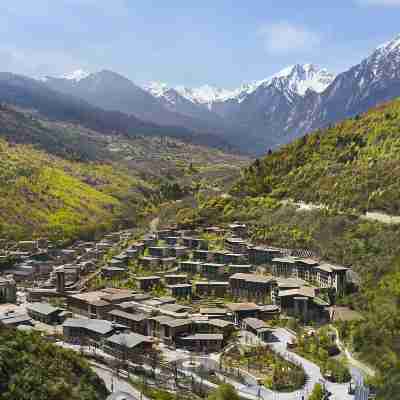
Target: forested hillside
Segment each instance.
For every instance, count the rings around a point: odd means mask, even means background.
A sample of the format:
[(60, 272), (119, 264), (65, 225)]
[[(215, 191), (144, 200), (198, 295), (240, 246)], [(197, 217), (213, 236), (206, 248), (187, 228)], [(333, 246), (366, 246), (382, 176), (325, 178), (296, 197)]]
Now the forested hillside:
[[(343, 304), (349, 305), (362, 313), (364, 320), (341, 326), (341, 331), (349, 346), (356, 356), (372, 365), (378, 372), (375, 380), (378, 384), (380, 399), (394, 398), (400, 389), (400, 251), (398, 243), (400, 224), (386, 224), (364, 219), (359, 213), (368, 210), (380, 210), (398, 215), (400, 211), (400, 101), (396, 101), (372, 110), (366, 114), (343, 122), (324, 131), (318, 131), (258, 160), (242, 171), (242, 175), (229, 196), (225, 194), (176, 205), (174, 209), (165, 208), (161, 214), (165, 221), (177, 220), (180, 226), (188, 227), (198, 224), (208, 225), (231, 222), (236, 220), (245, 222), (249, 225), (252, 240), (261, 244), (294, 249), (308, 249), (321, 258), (336, 263), (351, 266), (360, 278), (359, 290), (339, 300)], [(321, 209), (300, 209), (283, 200), (290, 199), (328, 205)]]
[(59, 400), (104, 400), (107, 396), (107, 390), (101, 379), (92, 371), (85, 360), (71, 350), (66, 350), (58, 347), (41, 339), (39, 334), (28, 334), (3, 328), (0, 331), (0, 400), (25, 400), (36, 399)]
[(268, 154), (262, 159), (258, 160), (245, 170), (241, 179), (234, 188), (234, 194), (239, 195), (247, 194), (251, 196), (265, 194), (278, 199), (290, 198), (318, 204), (323, 204), (345, 210), (352, 209), (359, 211), (378, 210), (394, 214), (400, 214), (400, 99), (383, 105), (364, 114), (342, 122), (327, 129), (318, 131), (299, 139), (275, 152)]

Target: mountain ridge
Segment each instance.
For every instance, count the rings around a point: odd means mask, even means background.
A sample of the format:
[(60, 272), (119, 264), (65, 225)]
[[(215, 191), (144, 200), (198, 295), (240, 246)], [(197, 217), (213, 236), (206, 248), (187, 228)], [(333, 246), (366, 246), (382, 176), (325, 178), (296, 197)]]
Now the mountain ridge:
[(400, 95), (400, 34), (391, 40), (379, 46), (358, 64), (335, 76), (326, 70), (312, 64), (292, 65), (265, 79), (250, 82), (232, 90), (205, 85), (195, 88), (189, 88), (182, 86), (172, 87), (168, 84), (155, 82), (140, 87), (126, 78), (126, 88), (131, 88), (129, 96), (125, 96), (124, 91), (115, 88), (111, 90), (99, 89), (93, 94), (87, 89), (83, 89), (81, 94), (77, 88), (83, 88), (86, 81), (95, 79), (96, 73), (86, 76), (82, 70), (68, 76), (80, 78), (61, 80), (69, 89), (54, 86), (61, 79), (47, 79), (46, 84), (62, 91), (66, 91), (106, 109), (111, 108), (102, 102), (112, 103), (114, 109), (127, 111), (145, 120), (169, 126), (181, 126), (199, 132), (206, 131), (219, 136), (239, 147), (244, 151), (256, 154), (263, 154), (270, 148), (279, 147), (304, 134), (360, 113), (378, 104), (392, 99)]

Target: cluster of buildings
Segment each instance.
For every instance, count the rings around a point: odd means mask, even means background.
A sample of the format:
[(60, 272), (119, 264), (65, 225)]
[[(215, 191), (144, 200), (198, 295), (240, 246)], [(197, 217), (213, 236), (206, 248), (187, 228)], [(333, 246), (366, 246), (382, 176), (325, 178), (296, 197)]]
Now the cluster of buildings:
[[(328, 291), (341, 295), (345, 293), (349, 268), (320, 261), (306, 256), (302, 257), (286, 249), (256, 246), (251, 244), (246, 238), (246, 225), (237, 223), (224, 228), (209, 227), (199, 231), (184, 231), (176, 229), (165, 229), (145, 236), (143, 240), (130, 246), (136, 251), (138, 265), (147, 273), (135, 277), (139, 290), (147, 292), (159, 286), (166, 289), (169, 296), (179, 298), (228, 297), (238, 301), (252, 301), (258, 304), (271, 304), (279, 306), (284, 313), (306, 320), (321, 320), (329, 318), (327, 308), (329, 304)], [(209, 233), (218, 239), (218, 248), (208, 239)], [(178, 247), (181, 253), (175, 254)]]
[[(98, 242), (78, 242), (69, 248), (56, 250), (48, 247), (48, 261), (41, 255), (41, 259), (28, 258), (16, 267), (16, 272), (31, 266), (36, 274), (43, 275), (48, 285), (66, 301), (65, 309), (35, 301), (27, 307), (25, 313), (0, 313), (0, 324), (26, 329), (36, 321), (44, 324), (61, 326), (65, 339), (74, 343), (94, 343), (109, 352), (131, 357), (148, 352), (158, 343), (203, 352), (218, 351), (228, 344), (235, 330), (244, 328), (263, 340), (268, 340), (270, 330), (266, 322), (283, 314), (309, 321), (324, 321), (330, 318), (327, 292), (331, 291), (340, 295), (345, 292), (348, 268), (323, 262), (282, 249), (254, 246), (247, 238), (247, 229), (244, 224), (234, 223), (225, 228), (208, 227), (198, 231), (182, 231), (174, 228), (161, 230), (146, 235), (139, 241), (132, 243), (121, 253), (111, 258), (100, 272), (106, 278), (131, 276), (137, 281), (137, 290), (106, 288), (91, 291), (71, 290), (79, 278), (96, 268), (96, 261), (117, 243), (131, 238), (127, 232), (112, 233)], [(15, 274), (5, 279), (0, 278), (0, 300), (15, 302)], [(203, 299), (224, 298), (215, 305), (201, 306)], [(135, 275), (127, 268), (132, 259), (137, 267)], [(31, 291), (31, 300), (41, 300), (40, 292)], [(154, 288), (161, 288), (163, 295), (154, 296)], [(25, 243), (22, 249), (27, 250), (29, 246)], [(30, 250), (36, 248), (32, 243)]]
[[(11, 280), (19, 284), (32, 287), (32, 300), (40, 299), (41, 295), (47, 293), (49, 298), (53, 295), (80, 289), (79, 282), (98, 269), (99, 261), (103, 262), (104, 257), (113, 247), (130, 239), (132, 234), (128, 231), (110, 233), (98, 241), (87, 242), (83, 241), (78, 241), (67, 247), (55, 243), (51, 243), (43, 239), (10, 243), (0, 241), (0, 280)], [(104, 268), (105, 272), (109, 268), (113, 268), (117, 263), (121, 263), (131, 253), (128, 249), (124, 254), (120, 254), (112, 258)], [(2, 298), (3, 289), (0, 289), (0, 303)], [(6, 284), (0, 283), (0, 288)], [(106, 275), (108, 273), (101, 271)]]
[(195, 308), (191, 306), (179, 304), (175, 298), (169, 297), (155, 297), (150, 294), (142, 293), (129, 290), (109, 288), (70, 296), (67, 297), (67, 309), (82, 318), (67, 319), (63, 324), (64, 337), (74, 343), (86, 343), (88, 340), (108, 345), (109, 341), (125, 338), (133, 334), (131, 341), (137, 343), (137, 349), (131, 348), (132, 355), (139, 355), (145, 345), (148, 351), (155, 343), (161, 342), (168, 346), (206, 353), (219, 351), (228, 344), (235, 330), (240, 328), (247, 329), (257, 335), (260, 339), (267, 340), (271, 330), (267, 328), (265, 321), (279, 316), (280, 310), (278, 306), (272, 305), (261, 306), (254, 303), (229, 303), (224, 305)]

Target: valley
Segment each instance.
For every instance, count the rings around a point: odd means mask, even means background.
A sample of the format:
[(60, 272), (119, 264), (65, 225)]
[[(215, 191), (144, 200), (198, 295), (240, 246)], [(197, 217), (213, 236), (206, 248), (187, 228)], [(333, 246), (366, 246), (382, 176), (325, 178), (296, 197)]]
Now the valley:
[(139, 400), (301, 400), (333, 400), (396, 399), (400, 390), (400, 249), (400, 133), (400, 38), (396, 37), (344, 72), (332, 73), (313, 64), (296, 64), (268, 77), (229, 90), (207, 85), (193, 88), (154, 81), (140, 85), (109, 69), (87, 74), (83, 69), (61, 76), (29, 77), (8, 72), (0, 72), (0, 399), (9, 400)]

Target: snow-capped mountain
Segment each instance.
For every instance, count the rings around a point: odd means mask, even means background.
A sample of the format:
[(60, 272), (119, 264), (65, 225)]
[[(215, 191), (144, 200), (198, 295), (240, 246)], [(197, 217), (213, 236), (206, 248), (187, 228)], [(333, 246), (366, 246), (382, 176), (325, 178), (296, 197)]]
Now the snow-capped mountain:
[(83, 79), (87, 78), (90, 74), (90, 73), (80, 69), (73, 71), (70, 73), (63, 74), (60, 78), (63, 79), (70, 80), (78, 82)]
[(287, 142), (312, 130), (362, 112), (379, 103), (400, 96), (400, 35), (392, 40), (378, 47), (359, 64), (336, 76), (324, 69), (311, 64), (290, 66), (271, 76), (260, 80), (251, 81), (233, 89), (226, 89), (208, 85), (192, 88), (181, 86), (171, 86), (165, 83), (153, 82), (140, 87), (122, 76), (110, 71), (88, 74), (80, 69), (61, 78), (47, 78), (46, 83), (53, 89), (79, 97), (100, 107), (132, 114), (158, 124), (183, 126), (199, 132), (218, 133), (248, 151), (260, 153), (267, 149)]
[(369, 57), (365, 58), (361, 63), (338, 75), (334, 81), (323, 94), (318, 107), (310, 119), (305, 125), (305, 129), (314, 129), (363, 112), (376, 105), (394, 98), (400, 96), (400, 35), (392, 40), (376, 48)]
[(248, 96), (261, 87), (266, 87), (273, 85), (282, 88), (288, 92), (304, 96), (308, 89), (320, 93), (324, 91), (335, 78), (333, 74), (329, 73), (326, 69), (322, 69), (312, 64), (307, 64), (303, 65), (294, 65), (286, 68), (274, 75), (266, 79), (250, 82), (232, 90), (206, 85), (196, 88), (188, 88), (184, 86), (180, 86), (172, 87), (165, 83), (157, 82), (151, 82), (142, 87), (157, 98), (168, 97), (172, 89), (180, 95), (195, 104), (206, 104), (211, 110), (213, 103), (223, 102), (229, 100), (234, 100), (241, 102)]
[[(157, 91), (165, 90), (160, 86), (145, 90), (120, 74), (107, 70), (103, 70), (98, 72), (89, 74), (75, 72), (61, 77), (46, 77), (45, 82), (51, 89), (80, 98), (100, 108), (111, 111), (118, 111), (135, 116), (143, 120), (169, 126), (181, 126), (197, 132), (208, 133), (220, 133), (224, 131), (223, 123), (219, 118), (208, 111), (204, 112), (202, 108), (198, 109), (190, 102), (182, 98), (187, 103), (188, 111), (180, 113), (177, 109), (184, 109), (184, 105), (180, 104), (181, 96), (176, 92), (170, 91), (171, 100), (166, 103), (165, 99), (157, 95)], [(173, 107), (173, 96), (177, 96), (175, 103), (180, 107)]]

